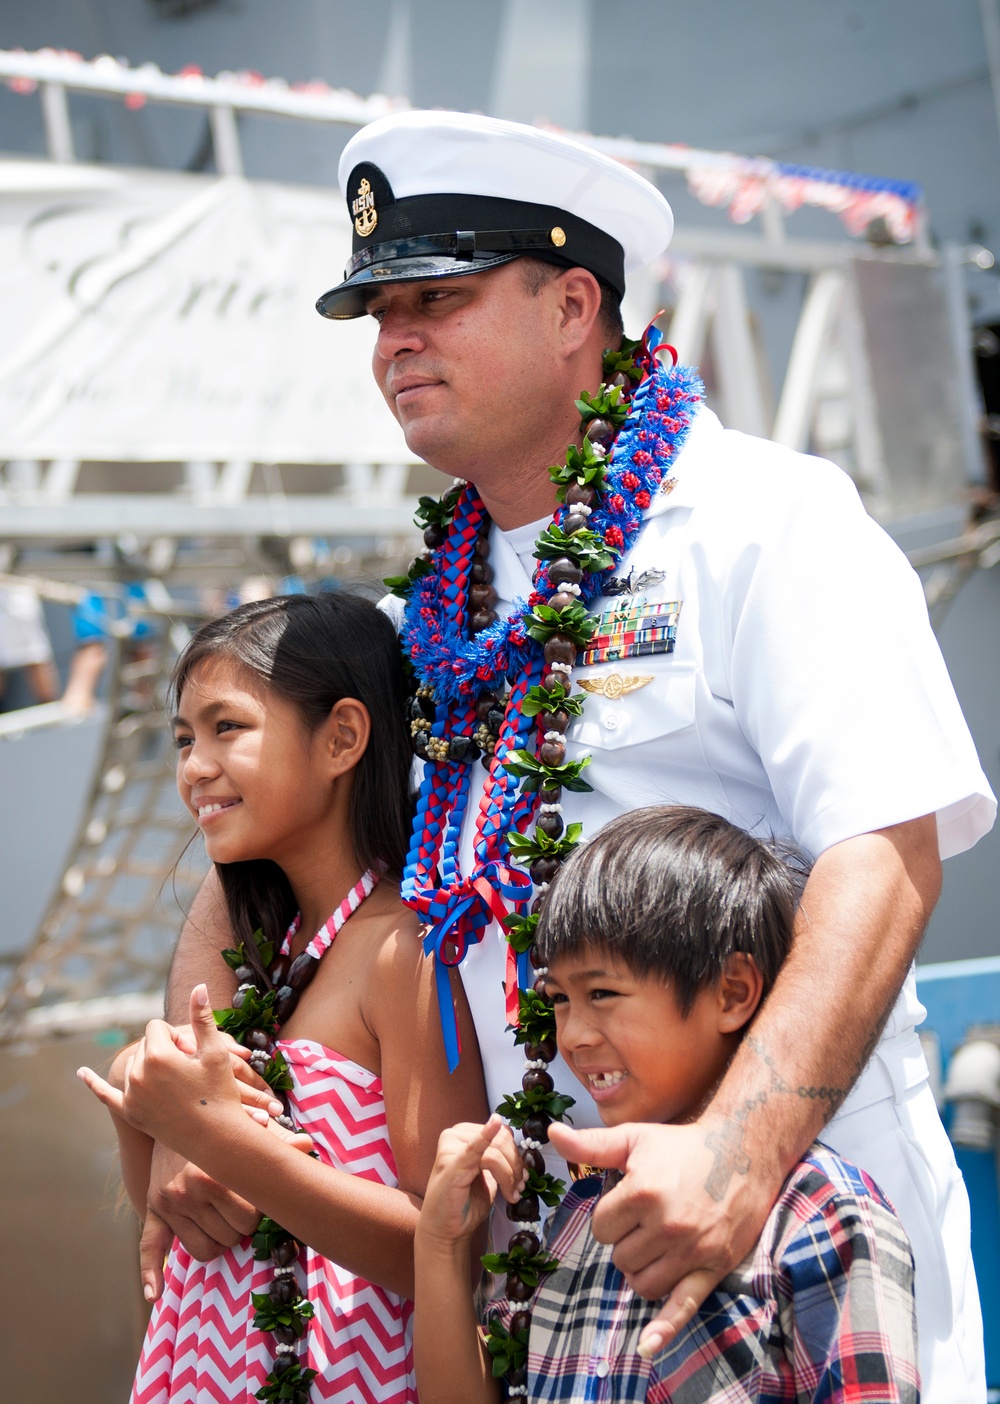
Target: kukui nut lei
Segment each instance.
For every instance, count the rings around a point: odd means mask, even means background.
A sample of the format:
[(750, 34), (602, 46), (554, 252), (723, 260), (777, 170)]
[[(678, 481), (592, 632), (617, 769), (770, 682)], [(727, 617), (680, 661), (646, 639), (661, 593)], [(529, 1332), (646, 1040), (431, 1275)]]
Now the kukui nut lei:
[[(251, 1049), (250, 1064), (286, 1108), (276, 1121), (288, 1130), (295, 1130), (288, 1095), (294, 1085), (283, 1053), (275, 1046), (280, 1026), (287, 1021), (318, 970), (319, 962), (350, 915), (360, 906), (379, 880), (379, 874), (368, 870), (305, 949), (292, 960), (289, 948), (299, 928), (299, 917), (291, 924), (278, 953), (259, 929), (254, 934), (254, 948), (248, 951), (245, 945), (221, 952), (240, 983), (231, 1008), (215, 1012), (216, 1024), (239, 1043)], [(297, 1348), (315, 1311), (300, 1289), (295, 1267), (302, 1244), (275, 1221), (263, 1216), (252, 1240), (255, 1260), (273, 1262), (273, 1278), (268, 1293), (252, 1293), (255, 1329), (272, 1333), (275, 1339), (275, 1362), (256, 1398), (271, 1404), (308, 1404), (310, 1384), (317, 1371), (303, 1367)]]

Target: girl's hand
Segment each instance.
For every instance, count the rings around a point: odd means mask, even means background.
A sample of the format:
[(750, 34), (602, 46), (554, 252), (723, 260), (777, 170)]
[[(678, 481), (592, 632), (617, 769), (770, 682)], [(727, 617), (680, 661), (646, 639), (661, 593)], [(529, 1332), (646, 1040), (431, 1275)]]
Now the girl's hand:
[[(219, 1033), (222, 1041), (230, 1055), (232, 1072), (239, 1085), (240, 1096), (246, 1110), (252, 1114), (255, 1108), (269, 1115), (279, 1115), (283, 1109), (266, 1083), (249, 1065), (250, 1049), (239, 1044), (227, 1033)], [(114, 1099), (107, 1095), (107, 1088), (123, 1092), (126, 1069), (139, 1051), (144, 1049), (144, 1039), (140, 1040), (122, 1049), (116, 1056), (105, 1080), (88, 1068), (79, 1069), (78, 1074), (106, 1106), (118, 1116), (124, 1117), (120, 1099)], [(193, 1027), (189, 1024), (176, 1026), (167, 1024), (176, 1047), (182, 1052), (193, 1056), (198, 1052)]]
[(263, 1101), (265, 1110), (280, 1112), (281, 1106), (268, 1091), (265, 1095), (234, 1078), (229, 1042), (216, 1026), (204, 984), (191, 991), (191, 1030), (177, 1030), (160, 1020), (150, 1022), (145, 1037), (127, 1060), (121, 1093), (87, 1067), (77, 1073), (106, 1106), (141, 1131), (176, 1148), (186, 1147), (201, 1121), (201, 1109), (211, 1107), (216, 1115), (225, 1109), (239, 1108), (245, 1099), (252, 1113)]
[(418, 1232), (424, 1238), (454, 1245), (467, 1240), (486, 1219), (498, 1190), (510, 1203), (518, 1200), (527, 1174), (508, 1128), (495, 1113), (484, 1126), (464, 1122), (441, 1133), (436, 1157), (421, 1210)]
[[(240, 1095), (245, 1109), (260, 1108), (272, 1115), (279, 1115), (282, 1109), (267, 1084), (249, 1065), (251, 1050), (240, 1044), (229, 1034), (220, 1031), (219, 1036), (230, 1055), (233, 1074), (239, 1084)], [(193, 1055), (197, 1054), (197, 1044), (192, 1024), (176, 1026), (169, 1025), (176, 1046), (183, 1052)]]

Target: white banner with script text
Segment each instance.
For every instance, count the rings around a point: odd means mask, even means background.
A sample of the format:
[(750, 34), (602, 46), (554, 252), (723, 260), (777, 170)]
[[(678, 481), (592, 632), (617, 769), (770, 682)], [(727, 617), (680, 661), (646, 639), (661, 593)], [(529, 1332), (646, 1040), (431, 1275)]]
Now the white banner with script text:
[(375, 329), (370, 319), (331, 323), (313, 310), (317, 296), (340, 281), (350, 249), (350, 224), (339, 192), (206, 176), (104, 169), (93, 190), (8, 193), (16, 181), (6, 181), (0, 203), (0, 458), (127, 461), (247, 460), (266, 463), (404, 463), (414, 461), (371, 376), (370, 362)]

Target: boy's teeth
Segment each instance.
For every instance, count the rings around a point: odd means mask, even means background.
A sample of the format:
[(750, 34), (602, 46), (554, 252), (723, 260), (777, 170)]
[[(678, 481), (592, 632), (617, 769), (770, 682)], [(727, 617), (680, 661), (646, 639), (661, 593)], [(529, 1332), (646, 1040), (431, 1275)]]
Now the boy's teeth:
[(628, 1075), (623, 1071), (616, 1071), (589, 1075), (589, 1079), (595, 1090), (604, 1090), (614, 1086), (621, 1082)]

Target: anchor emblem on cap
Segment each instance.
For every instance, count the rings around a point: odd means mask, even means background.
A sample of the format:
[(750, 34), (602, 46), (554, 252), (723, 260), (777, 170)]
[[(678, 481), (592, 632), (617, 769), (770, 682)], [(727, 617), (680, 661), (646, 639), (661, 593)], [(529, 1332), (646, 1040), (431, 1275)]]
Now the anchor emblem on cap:
[(360, 237), (368, 237), (375, 230), (378, 220), (378, 215), (375, 205), (375, 198), (368, 178), (362, 178), (358, 190), (358, 194), (351, 206), (356, 231)]

